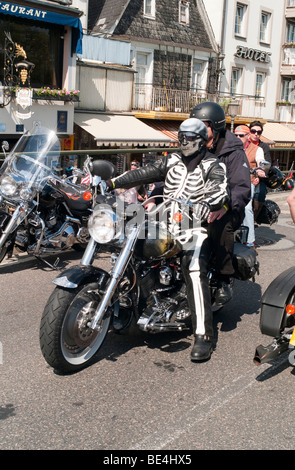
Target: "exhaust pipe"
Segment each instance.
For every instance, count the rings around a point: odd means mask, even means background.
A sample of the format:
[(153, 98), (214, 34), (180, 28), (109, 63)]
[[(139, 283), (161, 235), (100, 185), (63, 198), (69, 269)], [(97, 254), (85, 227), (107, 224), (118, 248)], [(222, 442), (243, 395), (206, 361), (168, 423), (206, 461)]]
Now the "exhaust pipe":
[(253, 361), (255, 365), (259, 365), (270, 362), (286, 351), (288, 350), (289, 345), (289, 341), (283, 338), (278, 339), (280, 340), (274, 339), (275, 340), (271, 344), (265, 347), (263, 345), (259, 345), (256, 349)]

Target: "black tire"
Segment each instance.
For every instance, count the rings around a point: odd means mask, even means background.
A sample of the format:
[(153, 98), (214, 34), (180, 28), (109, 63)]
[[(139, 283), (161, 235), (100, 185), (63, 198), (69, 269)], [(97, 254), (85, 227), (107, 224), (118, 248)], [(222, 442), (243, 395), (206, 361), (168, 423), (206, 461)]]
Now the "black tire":
[(0, 263), (2, 262), (6, 255), (8, 250), (8, 247), (2, 247), (2, 249), (0, 249)]
[(43, 313), (40, 326), (40, 345), (42, 353), (47, 363), (57, 371), (61, 373), (75, 372), (89, 365), (94, 359), (101, 347), (107, 334), (111, 318), (111, 312), (107, 312), (101, 323), (101, 330), (97, 331), (91, 330), (88, 326), (100, 301), (100, 297), (95, 289), (98, 285), (94, 283), (85, 286), (81, 286), (76, 289), (68, 289), (56, 287), (48, 300)]

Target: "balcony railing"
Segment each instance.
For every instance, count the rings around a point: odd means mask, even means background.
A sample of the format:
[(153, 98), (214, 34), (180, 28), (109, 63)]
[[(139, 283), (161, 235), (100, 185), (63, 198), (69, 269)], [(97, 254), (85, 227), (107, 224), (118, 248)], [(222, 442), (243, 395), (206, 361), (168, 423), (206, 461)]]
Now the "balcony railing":
[(277, 103), (276, 116), (276, 120), (287, 123), (295, 122), (295, 105), (289, 102), (279, 102)]
[(238, 115), (252, 117), (262, 117), (262, 111), (265, 105), (265, 101), (263, 97), (225, 93), (213, 94), (209, 94), (204, 90), (188, 90), (190, 91), (169, 89), (161, 87), (155, 87), (147, 84), (145, 85), (135, 85), (134, 101), (133, 110), (148, 112), (153, 111), (175, 113), (190, 113), (191, 109), (199, 103), (206, 101), (214, 101), (219, 103), (224, 109), (227, 114), (228, 103), (234, 101), (239, 103)]
[(283, 46), (284, 57), (283, 58), (283, 64), (281, 65), (294, 66), (295, 64), (295, 43), (294, 45), (290, 43), (290, 44), (285, 43)]

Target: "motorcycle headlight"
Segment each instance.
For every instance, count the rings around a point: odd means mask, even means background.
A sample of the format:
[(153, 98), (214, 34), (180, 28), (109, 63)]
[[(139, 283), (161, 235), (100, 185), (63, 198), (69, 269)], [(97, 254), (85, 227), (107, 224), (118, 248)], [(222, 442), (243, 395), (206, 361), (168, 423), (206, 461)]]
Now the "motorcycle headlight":
[(26, 188), (22, 188), (24, 189), (21, 189), (20, 194), (21, 199), (25, 200), (25, 201), (29, 200), (33, 198), (33, 194), (31, 190)]
[(17, 184), (14, 179), (10, 176), (6, 175), (1, 179), (1, 190), (4, 195), (9, 196), (13, 196), (17, 190), (18, 187)]
[(104, 244), (110, 242), (115, 236), (115, 215), (113, 211), (109, 210), (98, 209), (94, 211), (90, 217), (88, 222), (88, 226), (89, 232), (91, 236), (97, 243)]

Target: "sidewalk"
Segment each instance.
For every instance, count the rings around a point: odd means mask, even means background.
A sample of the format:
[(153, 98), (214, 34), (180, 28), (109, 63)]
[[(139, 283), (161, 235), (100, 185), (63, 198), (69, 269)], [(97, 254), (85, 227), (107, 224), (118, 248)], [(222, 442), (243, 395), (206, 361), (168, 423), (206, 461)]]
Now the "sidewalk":
[(270, 226), (268, 225), (262, 225), (258, 226), (255, 230), (256, 243), (259, 250), (284, 250), (289, 249), (294, 247), (294, 242), (286, 237), (282, 238), (280, 235), (283, 229), (279, 227), (285, 227), (289, 228), (295, 227), (290, 215), (289, 207), (286, 200), (291, 191), (277, 191), (275, 192), (269, 192), (266, 199), (271, 200), (275, 202), (279, 205), (281, 212), (279, 216), (278, 222)]
[(268, 199), (272, 200), (278, 204), (281, 210), (280, 218), (281, 217), (286, 217), (291, 219), (290, 214), (289, 207), (286, 201), (287, 198), (290, 193), (290, 191), (279, 191), (275, 192), (269, 192), (267, 195), (267, 199)]

